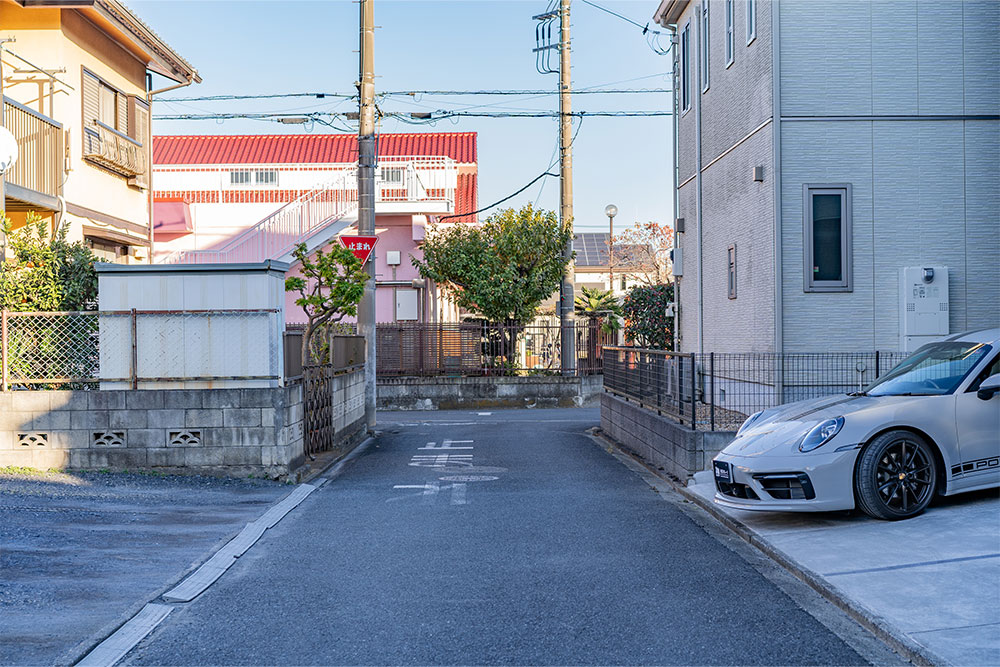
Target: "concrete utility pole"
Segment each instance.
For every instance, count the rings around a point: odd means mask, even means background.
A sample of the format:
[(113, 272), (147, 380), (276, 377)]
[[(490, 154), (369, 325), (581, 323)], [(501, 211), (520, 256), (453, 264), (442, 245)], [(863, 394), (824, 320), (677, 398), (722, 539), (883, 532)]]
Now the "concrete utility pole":
[[(560, 0), (560, 81), (559, 85), (560, 99), (560, 221), (564, 228), (572, 226), (573, 215), (572, 165), (570, 38), (570, 0)], [(574, 269), (572, 259), (572, 236), (563, 249), (563, 255), (568, 261), (560, 289), (561, 365), (563, 375), (574, 375), (576, 370), (576, 344), (574, 320)]]
[[(374, 0), (360, 0), (360, 43), (359, 114), (360, 124), (358, 142), (358, 231), (360, 236), (373, 236), (375, 232), (375, 112), (374, 89)], [(365, 418), (369, 431), (375, 427), (376, 385), (376, 342), (375, 329), (376, 313), (375, 250), (365, 264), (369, 279), (365, 284), (363, 297), (359, 305), (358, 316), (359, 334), (365, 337), (366, 345), (365, 386)]]

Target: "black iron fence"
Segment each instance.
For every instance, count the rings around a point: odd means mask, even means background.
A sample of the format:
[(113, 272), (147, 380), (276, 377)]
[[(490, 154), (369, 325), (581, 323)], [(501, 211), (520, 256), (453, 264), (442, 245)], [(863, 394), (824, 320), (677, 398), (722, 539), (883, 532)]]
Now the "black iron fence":
[[(475, 322), (430, 324), (408, 323), (379, 324), (376, 328), (376, 344), (377, 374), (381, 376), (510, 376), (559, 375), (561, 368), (561, 348), (560, 329), (557, 324), (503, 325)], [(604, 333), (596, 323), (576, 322), (574, 328), (576, 343), (576, 375), (598, 374), (602, 372), (602, 350), (605, 345), (615, 343), (615, 333)]]
[(800, 400), (859, 390), (885, 373), (905, 357), (907, 353), (878, 351), (862, 353), (795, 353), (781, 354), (759, 353), (715, 353), (697, 354), (612, 346), (603, 348), (604, 388), (610, 392), (622, 396), (698, 430), (735, 430), (750, 414), (770, 407)]

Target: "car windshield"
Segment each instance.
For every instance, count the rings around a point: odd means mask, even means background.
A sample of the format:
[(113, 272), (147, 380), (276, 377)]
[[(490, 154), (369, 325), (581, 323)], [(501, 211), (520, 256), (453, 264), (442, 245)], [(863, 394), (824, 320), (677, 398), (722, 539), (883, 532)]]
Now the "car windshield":
[(886, 375), (872, 383), (866, 390), (867, 394), (873, 396), (912, 395), (943, 395), (953, 392), (969, 372), (991, 350), (990, 346), (982, 343), (962, 342), (941, 342), (924, 345), (894, 368)]

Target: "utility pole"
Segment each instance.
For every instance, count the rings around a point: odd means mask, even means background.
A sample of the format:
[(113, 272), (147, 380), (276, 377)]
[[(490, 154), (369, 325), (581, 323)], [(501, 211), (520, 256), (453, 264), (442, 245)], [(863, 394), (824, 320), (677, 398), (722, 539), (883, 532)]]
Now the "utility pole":
[[(374, 83), (374, 0), (360, 0), (360, 73), (358, 85), (359, 93), (359, 116), (360, 124), (358, 142), (358, 230), (360, 236), (373, 236), (375, 232), (375, 118)], [(365, 265), (369, 279), (365, 284), (363, 296), (358, 308), (358, 320), (359, 334), (365, 337), (366, 351), (365, 378), (365, 418), (368, 430), (372, 430), (375, 425), (376, 385), (376, 341), (375, 330), (376, 308), (375, 259), (374, 250)]]
[[(572, 162), (570, 42), (570, 0), (560, 0), (560, 65), (559, 69), (560, 115), (560, 221), (563, 227), (572, 229), (573, 215)], [(572, 240), (571, 235), (563, 250), (563, 257), (568, 261), (560, 287), (561, 368), (563, 375), (576, 375), (576, 342), (574, 320), (574, 276)]]

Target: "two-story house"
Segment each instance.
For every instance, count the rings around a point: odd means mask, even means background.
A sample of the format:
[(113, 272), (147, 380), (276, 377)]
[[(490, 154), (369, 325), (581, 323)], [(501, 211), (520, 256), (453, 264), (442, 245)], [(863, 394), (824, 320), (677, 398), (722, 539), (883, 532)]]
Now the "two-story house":
[(1000, 324), (1000, 3), (991, 0), (882, 2), (791, 0), (661, 0), (653, 20), (673, 31), (677, 251), (674, 272), (678, 282), (680, 350), (787, 352), (898, 350), (950, 333)]
[(201, 81), (196, 71), (119, 0), (74, 0), (70, 2), (31, 0), (0, 0), (0, 87), (3, 97), (2, 124), (16, 136), (20, 159), (4, 176), (4, 207), (15, 228), (24, 224), (27, 213), (35, 212), (49, 220), (53, 229), (66, 226), (69, 240), (82, 240), (104, 261), (127, 263), (150, 262), (151, 231), (150, 166), (150, 107), (153, 77), (166, 77), (166, 86)]
[[(232, 135), (158, 136), (154, 138), (154, 251), (156, 263), (226, 263), (280, 260), (292, 263), (291, 276), (298, 272), (291, 252), (300, 241), (312, 250), (357, 232), (357, 139), (356, 135), (288, 134), (284, 135)], [(458, 309), (433, 286), (421, 281), (409, 257), (421, 255), (420, 244), (430, 223), (459, 224), (474, 222), (477, 205), (477, 150), (475, 133), (426, 132), (379, 135), (376, 177), (376, 247), (369, 261), (375, 261), (377, 322), (424, 322), (459, 321)], [(289, 293), (285, 312), (288, 323), (304, 322), (304, 315)]]

